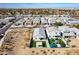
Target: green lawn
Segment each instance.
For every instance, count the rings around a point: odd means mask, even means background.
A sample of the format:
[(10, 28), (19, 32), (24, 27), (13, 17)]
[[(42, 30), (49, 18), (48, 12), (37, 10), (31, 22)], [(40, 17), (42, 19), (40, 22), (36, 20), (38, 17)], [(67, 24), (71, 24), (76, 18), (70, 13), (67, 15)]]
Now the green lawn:
[(47, 47), (47, 46), (45, 41), (42, 42), (43, 44), (42, 43), (43, 47)]
[[(56, 39), (55, 39), (51, 38), (53, 39), (49, 39), (50, 45), (54, 46), (52, 47), (57, 47), (57, 46), (55, 42)], [(65, 47), (65, 43), (61, 40), (63, 39), (58, 39), (58, 43), (60, 44), (62, 48)], [(33, 39), (32, 43), (32, 47), (36, 47), (36, 42), (41, 42), (41, 41), (34, 41)], [(47, 47), (46, 41), (42, 41), (42, 44), (43, 47)]]
[(50, 44), (52, 44), (56, 41), (52, 38), (50, 40), (49, 38)]
[[(32, 43), (32, 47), (36, 47), (36, 42), (42, 42), (40, 41), (34, 41), (33, 39)], [(44, 41), (42, 41), (43, 44), (42, 45), (43, 47), (47, 47), (46, 42)]]
[(36, 41), (33, 40), (32, 43), (32, 47), (36, 47)]
[(65, 47), (65, 43), (60, 39), (58, 41), (61, 46), (61, 47)]
[[(50, 39), (49, 38), (50, 45), (52, 45), (56, 47), (57, 47), (55, 43), (55, 40), (57, 39), (52, 39), (54, 38)], [(62, 46), (60, 47), (65, 47), (65, 43), (61, 40), (63, 39), (58, 39), (58, 43)]]

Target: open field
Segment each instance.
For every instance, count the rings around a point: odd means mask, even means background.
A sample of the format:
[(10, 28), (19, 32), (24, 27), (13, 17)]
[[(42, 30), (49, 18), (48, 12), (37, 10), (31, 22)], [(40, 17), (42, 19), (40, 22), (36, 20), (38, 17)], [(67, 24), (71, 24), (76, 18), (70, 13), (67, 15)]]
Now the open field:
[(72, 48), (77, 48), (78, 47), (79, 49), (79, 38), (75, 39), (69, 39), (72, 41), (69, 42), (69, 46)]
[[(16, 52), (16, 54), (19, 50), (20, 51), (20, 49), (24, 49), (28, 46), (30, 39), (30, 34), (31, 30), (27, 29), (18, 29), (20, 30), (14, 29), (16, 30), (13, 30), (7, 33), (6, 38), (5, 36), (5, 41), (4, 41), (2, 46), (4, 53), (7, 52), (7, 53), (12, 52), (12, 53)], [(18, 52), (21, 53), (22, 53), (22, 52)]]
[(7, 14), (5, 15), (10, 15), (23, 14), (30, 14), (28, 13), (33, 14), (38, 14), (36, 15), (41, 14), (61, 14), (59, 15), (69, 13), (69, 15), (73, 16), (76, 17), (74, 16), (78, 17), (79, 15), (79, 9), (75, 10), (76, 9), (52, 9), (48, 8), (50, 9), (44, 9), (46, 8), (42, 9), (36, 8), (38, 9), (0, 9), (0, 14), (4, 15)]

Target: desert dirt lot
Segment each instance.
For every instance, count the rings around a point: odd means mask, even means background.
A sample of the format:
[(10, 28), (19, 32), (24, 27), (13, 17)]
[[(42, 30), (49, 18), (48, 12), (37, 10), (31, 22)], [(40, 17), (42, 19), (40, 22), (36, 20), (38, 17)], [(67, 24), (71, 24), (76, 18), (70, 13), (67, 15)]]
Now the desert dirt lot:
[[(67, 48), (29, 48), (30, 41), (32, 34), (32, 29), (22, 28), (20, 29), (14, 29), (8, 32), (3, 43), (2, 47), (0, 49), (0, 54), (3, 55), (3, 54), (6, 55), (52, 55), (50, 54), (55, 55), (75, 55), (73, 54), (79, 55), (79, 47), (78, 49), (79, 46), (77, 48), (71, 48), (73, 47)], [(69, 44), (71, 44), (72, 42), (72, 45), (74, 41), (75, 42), (77, 42), (76, 45), (77, 43), (79, 45), (78, 41), (79, 43), (79, 40), (75, 41), (77, 40), (73, 41), (73, 39)], [(74, 43), (74, 46), (75, 44), (76, 43)]]

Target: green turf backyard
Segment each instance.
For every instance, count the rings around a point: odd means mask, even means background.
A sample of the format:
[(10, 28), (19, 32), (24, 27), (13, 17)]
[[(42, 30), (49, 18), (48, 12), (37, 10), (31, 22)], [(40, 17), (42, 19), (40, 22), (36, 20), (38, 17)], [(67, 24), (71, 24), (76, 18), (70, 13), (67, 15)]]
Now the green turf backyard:
[(33, 49), (35, 46), (36, 48), (36, 42), (42, 42), (42, 46), (45, 47), (47, 47), (47, 45), (45, 41), (34, 41), (33, 39), (32, 44)]
[(53, 47), (57, 47), (56, 43), (54, 42), (57, 41), (57, 43), (61, 45), (62, 48), (65, 47), (65, 43), (61, 40), (63, 39), (55, 39), (51, 38), (50, 40), (49, 38), (49, 44), (55, 46)]

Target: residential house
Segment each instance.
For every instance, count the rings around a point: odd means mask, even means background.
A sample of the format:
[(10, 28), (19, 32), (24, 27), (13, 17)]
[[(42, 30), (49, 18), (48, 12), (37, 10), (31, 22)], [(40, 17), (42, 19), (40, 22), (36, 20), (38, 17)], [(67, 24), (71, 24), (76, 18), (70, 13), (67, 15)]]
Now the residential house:
[(71, 25), (75, 24), (79, 24), (79, 20), (70, 20), (66, 23)]
[(54, 25), (55, 21), (56, 23), (56, 18), (52, 17), (48, 19), (48, 23), (50, 26)]
[(46, 18), (42, 17), (41, 18), (41, 25), (45, 27), (48, 27), (49, 26), (48, 21)]
[(40, 17), (35, 17), (33, 20), (33, 24), (40, 24), (40, 19), (41, 21)]
[(33, 32), (33, 40), (45, 40), (46, 38), (45, 30), (42, 28), (35, 28)]
[(61, 32), (55, 27), (47, 27), (46, 29), (47, 35), (49, 39), (54, 38), (60, 38), (61, 36)]
[(23, 19), (21, 19), (15, 23), (15, 26), (22, 26), (20, 27), (24, 26), (25, 22), (25, 20)]
[(71, 30), (72, 29), (66, 26), (60, 26), (59, 29), (62, 33), (63, 37), (66, 38), (76, 37), (75, 33)]

